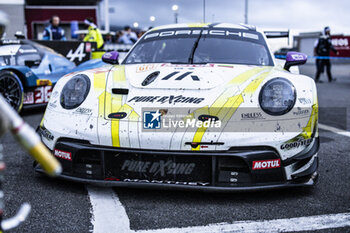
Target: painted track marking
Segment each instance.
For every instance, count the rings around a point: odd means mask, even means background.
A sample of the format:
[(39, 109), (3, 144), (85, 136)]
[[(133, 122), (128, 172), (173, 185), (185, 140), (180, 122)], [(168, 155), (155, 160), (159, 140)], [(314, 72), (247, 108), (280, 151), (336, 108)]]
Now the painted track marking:
[(108, 233), (116, 232), (121, 233), (130, 232), (130, 224), (129, 219), (124, 208), (114, 190), (110, 188), (105, 188), (88, 185), (86, 186), (92, 207), (92, 219), (93, 233), (103, 233), (110, 232)]
[(168, 228), (156, 230), (136, 231), (138, 233), (173, 233), (198, 232), (202, 233), (223, 232), (232, 232), (236, 233), (257, 232), (261, 233), (278, 232), (305, 231), (309, 231), (333, 228), (345, 227), (350, 226), (350, 213), (342, 213), (338, 214), (322, 215), (303, 217), (283, 219), (268, 220), (256, 221), (238, 221), (231, 224), (227, 223), (216, 224), (212, 224), (207, 226), (202, 226), (179, 228)]
[(318, 125), (320, 129), (326, 130), (343, 136), (350, 137), (350, 132), (348, 131), (347, 131), (334, 127), (323, 124), (321, 124), (319, 123)]

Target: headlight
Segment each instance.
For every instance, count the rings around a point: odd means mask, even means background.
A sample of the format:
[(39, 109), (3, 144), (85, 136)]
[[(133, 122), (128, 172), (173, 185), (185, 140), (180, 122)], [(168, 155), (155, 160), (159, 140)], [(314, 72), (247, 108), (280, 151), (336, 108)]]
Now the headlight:
[(79, 74), (73, 77), (66, 83), (61, 92), (60, 99), (61, 106), (65, 109), (73, 109), (79, 106), (86, 98), (89, 92), (90, 88), (90, 82), (89, 77), (83, 74)]
[(296, 99), (296, 95), (295, 88), (291, 82), (286, 79), (282, 78), (276, 78), (267, 82), (262, 88), (260, 92), (259, 98), (259, 102), (261, 107), (263, 111), (271, 115), (282, 115), (288, 113), (294, 106)]

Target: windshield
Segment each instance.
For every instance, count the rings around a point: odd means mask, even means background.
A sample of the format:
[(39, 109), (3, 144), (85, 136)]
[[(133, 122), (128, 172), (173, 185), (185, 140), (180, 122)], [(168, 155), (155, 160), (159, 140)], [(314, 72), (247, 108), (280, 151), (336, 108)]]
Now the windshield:
[(125, 64), (148, 63), (219, 63), (237, 64), (258, 65), (260, 66), (273, 65), (273, 63), (265, 41), (260, 33), (233, 29), (198, 30), (172, 30), (152, 32), (144, 36), (141, 40), (129, 54), (124, 61)]
[(19, 44), (17, 45), (4, 45), (0, 46), (0, 66), (25, 66), (25, 61), (40, 61), (41, 57), (36, 49), (30, 45), (26, 44)]

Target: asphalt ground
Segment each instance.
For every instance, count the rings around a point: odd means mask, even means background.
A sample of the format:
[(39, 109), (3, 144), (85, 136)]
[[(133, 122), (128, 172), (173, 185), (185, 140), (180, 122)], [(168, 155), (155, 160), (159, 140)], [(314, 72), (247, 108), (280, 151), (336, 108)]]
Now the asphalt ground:
[[(266, 220), (350, 212), (350, 147), (350, 138), (334, 133), (320, 130), (321, 144), (319, 155), (320, 162), (319, 171), (320, 175), (318, 184), (313, 188), (304, 188), (242, 193), (213, 193), (117, 188), (113, 189), (123, 205), (130, 220), (130, 229), (135, 230), (157, 229), (178, 227), (199, 226), (225, 222), (229, 223), (242, 220)], [(29, 202), (32, 206), (32, 211), (26, 222), (12, 232), (89, 232), (93, 227), (91, 221), (91, 206), (87, 190), (85, 185), (49, 178), (35, 173), (32, 168), (32, 160), (27, 153), (21, 149), (10, 134), (6, 134), (0, 140), (4, 147), (4, 153), (7, 166), (3, 187), (5, 192), (5, 218), (13, 216), (22, 202)], [(350, 88), (350, 70), (347, 65), (333, 66), (333, 72), (338, 81), (329, 84), (324, 74), (321, 79), (327, 82), (317, 84), (318, 89), (319, 103), (321, 111), (320, 118), (321, 123), (344, 129), (349, 130)], [(44, 110), (28, 111), (23, 114), (24, 119), (34, 127), (39, 125)], [(302, 73), (313, 76), (315, 71), (313, 65), (306, 65), (300, 69)], [(316, 232), (350, 232), (350, 227), (320, 230)], [(329, 113), (323, 109), (332, 109)]]

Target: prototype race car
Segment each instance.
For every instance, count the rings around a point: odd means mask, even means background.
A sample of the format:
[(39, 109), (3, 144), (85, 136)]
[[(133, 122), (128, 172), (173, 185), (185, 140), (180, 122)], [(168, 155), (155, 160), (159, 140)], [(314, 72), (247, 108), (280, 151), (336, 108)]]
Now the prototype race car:
[[(75, 181), (111, 186), (130, 186), (198, 189), (211, 190), (247, 190), (315, 185), (317, 178), (319, 140), (318, 133), (318, 108), (316, 87), (312, 78), (289, 72), (291, 66), (304, 64), (307, 58), (304, 54), (293, 52), (288, 53), (284, 67), (276, 64), (267, 45), (264, 33), (251, 26), (219, 23), (215, 24), (179, 24), (154, 28), (146, 33), (135, 45), (119, 66), (117, 52), (106, 53), (101, 60), (111, 65), (66, 75), (57, 82), (38, 130), (44, 143), (61, 162), (63, 167), (63, 178)], [(41, 168), (36, 164), (36, 170), (40, 172)]]
[(75, 64), (51, 49), (28, 40), (0, 40), (0, 92), (11, 106), (19, 112), (24, 104), (24, 107), (30, 107), (41, 106), (47, 104), (52, 90), (52, 86), (56, 83), (58, 79), (72, 70), (75, 66)]

